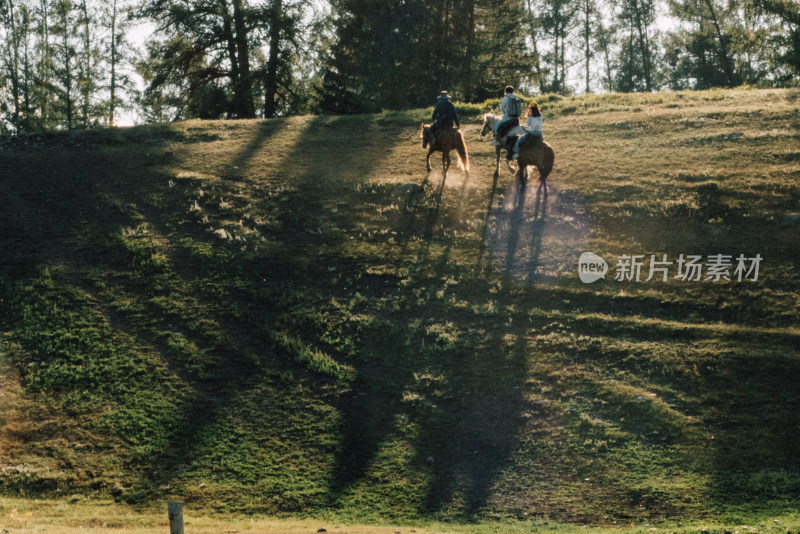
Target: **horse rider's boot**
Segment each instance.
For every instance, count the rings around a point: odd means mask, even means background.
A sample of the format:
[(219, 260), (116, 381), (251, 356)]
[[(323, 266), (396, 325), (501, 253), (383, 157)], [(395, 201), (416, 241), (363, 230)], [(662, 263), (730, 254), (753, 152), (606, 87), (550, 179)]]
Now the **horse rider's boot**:
[(496, 135), (493, 139), (492, 143), (491, 141), (491, 146), (501, 146), (501, 145)]

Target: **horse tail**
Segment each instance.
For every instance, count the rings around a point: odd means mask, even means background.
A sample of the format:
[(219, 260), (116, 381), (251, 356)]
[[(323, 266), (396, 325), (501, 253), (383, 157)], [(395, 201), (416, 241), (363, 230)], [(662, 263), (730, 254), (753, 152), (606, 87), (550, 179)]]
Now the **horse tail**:
[(469, 172), (470, 168), (469, 159), (466, 145), (464, 139), (463, 134), (459, 131), (457, 136), (456, 145), (456, 150), (459, 156), (459, 160), (460, 166), (466, 171), (464, 172)]
[(537, 161), (537, 168), (540, 173), (540, 180), (543, 181), (548, 177), (552, 170), (554, 165), (554, 152), (551, 146), (545, 142), (543, 142), (544, 147), (544, 161), (541, 162), (541, 166)]

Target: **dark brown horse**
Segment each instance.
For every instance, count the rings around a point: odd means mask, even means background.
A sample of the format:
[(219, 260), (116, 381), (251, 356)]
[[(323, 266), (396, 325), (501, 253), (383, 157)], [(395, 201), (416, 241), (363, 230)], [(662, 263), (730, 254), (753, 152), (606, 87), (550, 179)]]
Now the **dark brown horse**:
[(546, 181), (553, 168), (554, 162), (554, 152), (551, 146), (540, 137), (531, 135), (525, 137), (520, 141), (519, 154), (517, 161), (518, 168), (516, 172), (516, 177), (522, 184), (528, 177), (528, 166), (536, 166), (539, 172), (539, 189), (544, 189), (545, 197), (547, 194), (547, 186)]
[[(519, 149), (518, 167), (515, 174), (520, 182), (527, 179), (527, 167), (536, 166), (540, 174), (539, 178), (540, 188), (544, 187), (545, 195), (547, 190), (546, 180), (552, 170), (554, 162), (554, 152), (551, 146), (545, 141), (538, 137), (528, 136), (521, 141)], [(499, 175), (501, 149), (507, 149), (506, 163), (510, 171), (515, 172), (511, 165), (513, 153), (513, 147), (517, 138), (515, 134), (518, 128), (513, 128), (504, 146), (496, 146), (496, 153), (497, 159), (495, 171), (495, 176)], [(481, 133), (482, 137), (493, 131), (495, 124), (502, 118), (488, 113), (484, 117), (484, 123)]]
[(428, 171), (431, 172), (430, 158), (433, 152), (437, 151), (442, 152), (443, 176), (443, 180), (445, 178), (451, 162), (450, 157), (450, 151), (455, 150), (458, 154), (460, 166), (464, 169), (465, 173), (468, 179), (470, 169), (468, 153), (465, 141), (462, 132), (456, 128), (448, 127), (442, 128), (437, 134), (433, 143), (429, 144), (429, 137), (428, 132), (431, 125), (423, 123), (421, 128), (422, 148), (428, 148), (428, 152), (426, 158), (426, 166)]

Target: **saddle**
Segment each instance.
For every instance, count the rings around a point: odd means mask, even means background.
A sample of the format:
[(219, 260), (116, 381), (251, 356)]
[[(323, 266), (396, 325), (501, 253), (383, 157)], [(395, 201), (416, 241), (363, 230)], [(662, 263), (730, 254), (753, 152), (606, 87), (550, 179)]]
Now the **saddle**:
[(502, 124), (498, 127), (497, 136), (500, 140), (508, 134), (510, 130), (519, 125), (519, 118), (514, 118)]

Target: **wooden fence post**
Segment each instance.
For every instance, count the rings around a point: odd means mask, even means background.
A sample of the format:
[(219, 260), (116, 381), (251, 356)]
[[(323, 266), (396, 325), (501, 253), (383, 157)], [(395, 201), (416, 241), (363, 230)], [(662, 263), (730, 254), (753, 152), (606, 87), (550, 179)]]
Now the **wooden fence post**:
[(170, 534), (184, 534), (184, 530), (182, 510), (182, 502), (169, 502), (168, 507), (168, 511), (170, 523)]

